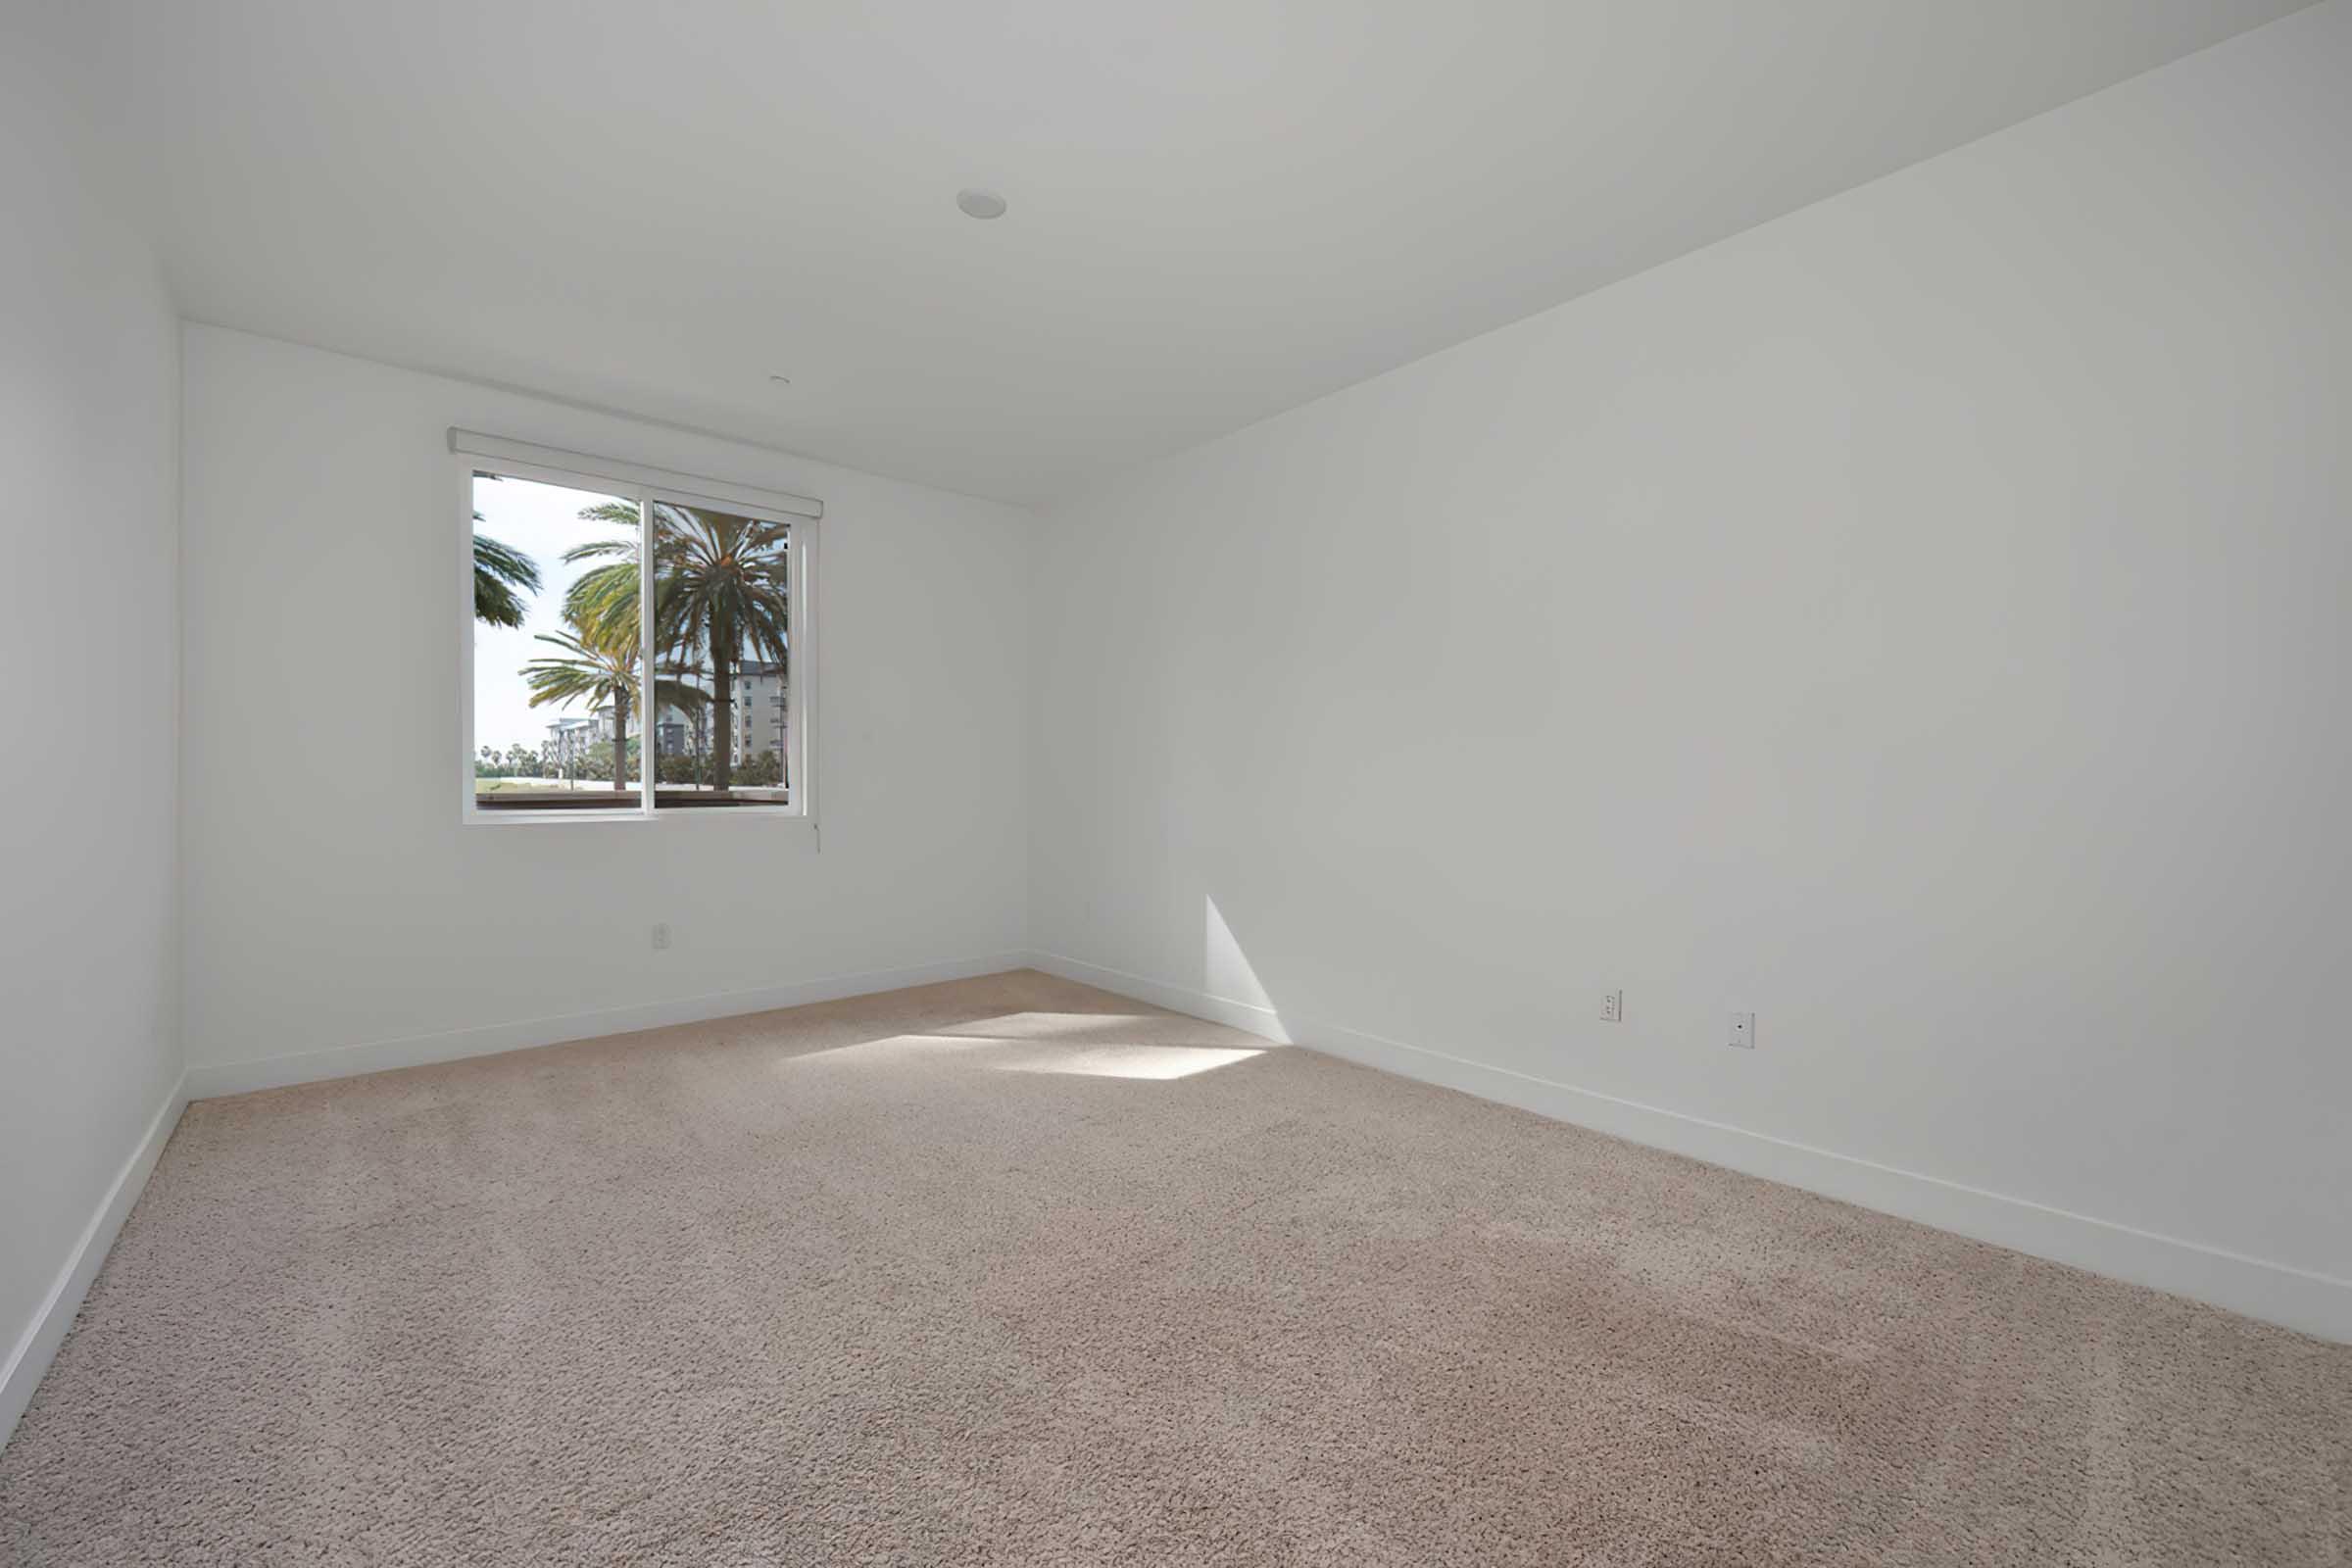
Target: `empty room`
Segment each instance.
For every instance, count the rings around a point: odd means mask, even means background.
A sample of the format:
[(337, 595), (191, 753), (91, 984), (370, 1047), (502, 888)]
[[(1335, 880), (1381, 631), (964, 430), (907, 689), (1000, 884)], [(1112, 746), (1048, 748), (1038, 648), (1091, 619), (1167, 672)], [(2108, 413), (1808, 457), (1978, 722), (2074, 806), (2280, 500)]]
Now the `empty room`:
[(20, 698), (0, 907), (0, 1565), (1521, 1567), (2352, 1568), (2352, 0), (0, 0), (0, 453), (11, 586), (0, 645)]

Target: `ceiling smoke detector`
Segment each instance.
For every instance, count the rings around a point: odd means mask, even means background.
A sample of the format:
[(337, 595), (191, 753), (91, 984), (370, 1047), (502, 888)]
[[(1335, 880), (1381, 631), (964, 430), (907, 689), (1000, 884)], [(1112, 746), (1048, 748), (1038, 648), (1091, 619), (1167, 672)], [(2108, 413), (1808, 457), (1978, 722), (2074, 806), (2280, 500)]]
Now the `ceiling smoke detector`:
[(957, 194), (956, 205), (965, 215), (977, 220), (993, 220), (1005, 214), (1007, 204), (1002, 195), (992, 190), (968, 187)]

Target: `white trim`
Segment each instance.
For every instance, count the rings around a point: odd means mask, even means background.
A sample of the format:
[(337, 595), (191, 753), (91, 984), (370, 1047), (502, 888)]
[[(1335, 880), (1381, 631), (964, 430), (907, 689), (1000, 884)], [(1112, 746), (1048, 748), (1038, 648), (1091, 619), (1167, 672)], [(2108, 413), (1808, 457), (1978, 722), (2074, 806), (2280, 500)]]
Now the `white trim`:
[(206, 1099), (747, 1014), (1003, 972), (1024, 966), (1025, 954), (1007, 954), (821, 978), (765, 987), (684, 997), (583, 1012), (540, 1017), (426, 1035), (388, 1039), (243, 1061), (190, 1065), (186, 1078), (188, 1099)]
[(0, 1375), (0, 1445), (4, 1445), (28, 1404), (79, 1310), (87, 1293), (189, 1101), (184, 1075), (170, 1091), (90, 1219), (43, 1301), (18, 1339)]
[(452, 453), (489, 459), (498, 465), (534, 466), (552, 472), (666, 493), (658, 499), (673, 499), (690, 506), (705, 505), (814, 520), (824, 516), (823, 503), (811, 498), (638, 464), (475, 432), (452, 426), (447, 433)]
[[(641, 732), (639, 805), (646, 817), (654, 817), (660, 759), (661, 705), (658, 696), (660, 679), (655, 641), (655, 591), (659, 576), (654, 550), (652, 512), (655, 503), (642, 488), (638, 494), (640, 660), (636, 695), (639, 728)], [(625, 725), (612, 767), (618, 782), (627, 768)], [(478, 815), (478, 779), (474, 797)]]
[(457, 604), (459, 616), (458, 727), (459, 788), (462, 822), (472, 823), (475, 813), (477, 750), (474, 739), (475, 636), (474, 541), (481, 525), (474, 517), (472, 466), (459, 462), (450, 466), (456, 491), (451, 514), (459, 520), (461, 531), (454, 554), (460, 574)]
[(2329, 1340), (2352, 1344), (2352, 1281), (2278, 1263), (1514, 1071), (1421, 1047), (1047, 954), (1031, 953), (1031, 967), (1176, 1010), (1534, 1112), (2119, 1280), (2166, 1291)]
[(787, 793), (790, 811), (812, 824), (815, 818), (816, 793), (809, 763), (815, 720), (818, 648), (815, 582), (820, 529), (812, 525), (794, 525), (788, 537), (788, 602), (786, 694)]

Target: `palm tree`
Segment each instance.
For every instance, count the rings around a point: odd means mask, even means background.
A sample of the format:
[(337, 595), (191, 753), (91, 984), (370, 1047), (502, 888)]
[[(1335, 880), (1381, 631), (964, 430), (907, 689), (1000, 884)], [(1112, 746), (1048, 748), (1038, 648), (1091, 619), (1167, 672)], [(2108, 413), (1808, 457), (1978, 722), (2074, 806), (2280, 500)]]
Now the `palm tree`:
[[(788, 670), (788, 525), (734, 514), (657, 502), (655, 509), (655, 608), (657, 648), (661, 656), (710, 665), (713, 713), (712, 784), (716, 793), (730, 786), (732, 683), (735, 665), (744, 655), (773, 662), (781, 672)], [(640, 593), (636, 509), (625, 503), (608, 503), (582, 511), (582, 518), (627, 526), (629, 536), (584, 544), (565, 552), (564, 561), (606, 560), (576, 580), (566, 596), (565, 618), (612, 638), (636, 638)]]
[(567, 564), (594, 559), (609, 562), (581, 574), (566, 593), (564, 612), (566, 619), (617, 635), (624, 623), (633, 636), (636, 630), (640, 600), (639, 567), (639, 514), (636, 505), (613, 500), (581, 510), (580, 520), (606, 523), (626, 530), (622, 537), (595, 541), (568, 549), (562, 559)]
[[(535, 562), (519, 551), (477, 531), (473, 537), (473, 591), (475, 619), (494, 626), (518, 629), (523, 623), (524, 609), (516, 588), (536, 593), (542, 582)], [(484, 519), (477, 510), (473, 515), (477, 524)]]
[[(592, 709), (609, 703), (612, 713), (613, 790), (628, 789), (628, 721), (639, 662), (639, 644), (633, 632), (625, 638), (612, 638), (568, 616), (570, 631), (538, 634), (537, 639), (561, 649), (565, 657), (544, 657), (528, 662), (521, 671), (530, 689), (529, 706), (565, 705), (584, 699)], [(662, 705), (693, 712), (709, 695), (685, 682), (656, 679), (654, 698), (657, 713)]]

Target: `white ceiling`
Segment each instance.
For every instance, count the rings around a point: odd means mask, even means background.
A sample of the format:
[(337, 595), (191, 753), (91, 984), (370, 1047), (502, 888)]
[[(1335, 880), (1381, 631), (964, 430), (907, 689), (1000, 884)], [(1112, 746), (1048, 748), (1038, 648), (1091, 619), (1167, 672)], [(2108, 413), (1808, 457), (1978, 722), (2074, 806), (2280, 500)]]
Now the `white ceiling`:
[[(782, 0), (120, 0), (109, 48), (132, 136), (150, 158), (165, 262), (187, 315), (404, 364), (526, 387), (956, 489), (1025, 501), (1053, 495), (1110, 466), (1178, 449), (1496, 326), (2300, 8), (2301, 0), (940, 0), (789, 5)], [(953, 198), (967, 184), (1002, 189), (1012, 211), (993, 223), (961, 217)]]

